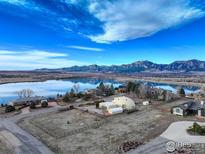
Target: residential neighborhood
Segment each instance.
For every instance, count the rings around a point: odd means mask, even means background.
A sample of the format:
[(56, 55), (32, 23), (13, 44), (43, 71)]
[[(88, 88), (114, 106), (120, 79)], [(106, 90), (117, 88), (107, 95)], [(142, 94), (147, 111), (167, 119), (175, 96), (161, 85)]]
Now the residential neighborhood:
[(205, 154), (205, 0), (0, 0), (0, 154)]
[[(80, 153), (86, 149), (87, 154), (94, 150), (86, 144), (88, 142), (83, 138), (89, 138), (89, 143), (95, 144), (94, 143), (99, 136), (102, 140), (95, 146), (99, 147), (94, 151), (98, 152), (114, 150), (111, 153), (117, 152), (138, 153), (151, 149), (157, 153), (160, 152), (167, 151), (165, 142), (169, 142), (170, 139), (178, 141), (177, 137), (171, 138), (175, 136), (170, 136), (176, 128), (182, 131), (186, 131), (184, 126), (180, 125), (179, 121), (190, 121), (188, 124), (191, 128), (192, 121), (197, 121), (201, 122), (205, 120), (204, 111), (205, 106), (204, 102), (186, 98), (183, 89), (178, 90), (176, 94), (170, 92), (175, 98), (167, 102), (164, 96), (168, 93), (166, 92), (158, 93), (154, 92), (160, 90), (146, 86), (142, 83), (129, 82), (121, 86), (113, 88), (113, 86), (102, 82), (94, 89), (83, 92), (76, 90), (71, 90), (64, 95), (61, 96), (57, 95), (56, 98), (51, 101), (45, 97), (37, 96), (31, 96), (21, 97), (12, 102), (7, 106), (5, 108), (6, 113), (0, 115), (2, 119), (6, 118), (5, 122), (12, 122), (13, 125), (28, 132), (45, 143), (48, 148), (54, 153), (61, 153), (66, 150), (69, 153)], [(14, 151), (18, 149), (22, 151), (21, 147), (17, 145), (13, 145), (13, 141), (9, 141), (9, 138), (5, 136), (8, 132), (1, 131), (0, 136), (4, 137), (15, 147)], [(68, 140), (76, 141), (76, 135), (82, 135), (77, 138), (82, 142), (74, 146), (73, 142), (66, 142), (66, 146), (60, 145)], [(139, 131), (145, 132), (141, 135), (135, 135)], [(12, 137), (21, 142), (23, 142), (16, 136)], [(79, 85), (74, 85), (73, 89), (78, 89)], [(187, 138), (182, 133), (178, 137)], [(183, 149), (177, 148), (174, 150), (179, 152)], [(4, 125), (2, 122), (0, 127), (4, 130)], [(102, 137), (110, 134), (110, 138)], [(59, 143), (55, 144), (58, 139), (62, 140)], [(8, 110), (12, 106), (15, 110)], [(78, 149), (81, 146), (83, 146), (82, 150)], [(27, 92), (32, 90), (23, 90)], [(156, 95), (162, 95), (162, 98)], [(185, 149), (190, 151), (193, 149)], [(124, 87), (124, 90), (119, 90)], [(135, 89), (134, 91), (130, 89)], [(189, 128), (187, 124), (187, 129)]]

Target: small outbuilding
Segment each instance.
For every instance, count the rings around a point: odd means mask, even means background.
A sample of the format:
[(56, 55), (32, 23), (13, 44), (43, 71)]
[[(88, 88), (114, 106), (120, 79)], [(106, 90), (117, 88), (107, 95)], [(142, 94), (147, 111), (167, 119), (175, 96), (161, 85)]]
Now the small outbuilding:
[(150, 101), (143, 101), (142, 105), (143, 104), (145, 106), (150, 105)]

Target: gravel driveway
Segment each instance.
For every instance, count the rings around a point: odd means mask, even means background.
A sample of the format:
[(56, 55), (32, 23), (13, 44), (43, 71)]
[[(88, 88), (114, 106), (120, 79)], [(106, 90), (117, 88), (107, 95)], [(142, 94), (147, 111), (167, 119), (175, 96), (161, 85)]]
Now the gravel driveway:
[[(166, 131), (162, 134), (161, 133), (161, 137), (163, 137), (176, 142), (183, 143), (205, 143), (205, 136), (197, 136), (189, 135), (186, 130), (191, 126), (193, 125), (194, 121), (193, 122), (189, 121), (182, 121), (178, 122), (175, 122), (170, 125)], [(197, 122), (197, 123), (201, 125), (205, 125), (205, 123)]]

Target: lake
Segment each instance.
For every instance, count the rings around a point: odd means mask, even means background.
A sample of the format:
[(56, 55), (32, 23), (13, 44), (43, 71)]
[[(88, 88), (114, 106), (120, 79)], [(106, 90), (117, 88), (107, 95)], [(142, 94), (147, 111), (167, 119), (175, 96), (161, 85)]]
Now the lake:
[(23, 89), (30, 89), (34, 91), (34, 95), (39, 96), (51, 97), (55, 97), (58, 94), (64, 94), (69, 91), (70, 91), (72, 87), (76, 84), (80, 85), (79, 86), (79, 91), (84, 91), (90, 89), (96, 88), (99, 84), (101, 82), (103, 82), (107, 84), (111, 84), (111, 83), (115, 86), (113, 87), (117, 87), (122, 84), (113, 80), (109, 80), (91, 79), (71, 79), (69, 80), (51, 80), (40, 82), (28, 82), (16, 83), (12, 83), (4, 84), (0, 85), (0, 104), (6, 104), (13, 100), (14, 100), (18, 98), (17, 92), (22, 90)]
[[(12, 83), (4, 84), (0, 85), (0, 104), (6, 104), (9, 102), (18, 98), (17, 91), (19, 91), (23, 89), (31, 89), (33, 90), (35, 95), (40, 96), (50, 97), (54, 97), (58, 94), (64, 94), (69, 91), (76, 84), (80, 85), (79, 91), (82, 91), (95, 88), (99, 85), (100, 81), (109, 84), (113, 83), (112, 84), (116, 87), (117, 87), (122, 84), (118, 82), (113, 80), (90, 79), (86, 78), (81, 78), (83, 79), (79, 79), (59, 80), (51, 80), (40, 82), (32, 82)], [(155, 87), (161, 88), (166, 90), (170, 90), (175, 93), (178, 86), (165, 84), (152, 83), (148, 83), (148, 85)], [(184, 87), (186, 93), (193, 93), (198, 92), (199, 88), (193, 87)]]
[[(177, 93), (177, 88), (180, 86), (176, 85), (172, 85), (168, 84), (157, 83), (150, 82), (146, 83), (150, 86), (153, 86), (154, 87), (163, 89), (171, 91), (174, 93)], [(186, 94), (195, 93), (199, 92), (200, 90), (200, 88), (199, 87), (189, 86), (191, 87), (187, 86), (182, 86), (182, 88), (184, 88)]]

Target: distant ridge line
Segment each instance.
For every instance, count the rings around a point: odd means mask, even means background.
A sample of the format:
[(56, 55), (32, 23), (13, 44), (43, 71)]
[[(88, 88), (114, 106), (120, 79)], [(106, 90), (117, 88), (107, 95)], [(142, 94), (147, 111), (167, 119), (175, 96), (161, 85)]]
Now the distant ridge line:
[(191, 59), (193, 60), (181, 61), (176, 61), (169, 64), (160, 64), (154, 63), (150, 61), (144, 60), (146, 61), (137, 61), (133, 63), (129, 64), (118, 65), (104, 66), (100, 66), (95, 64), (86, 66), (75, 66), (62, 68), (56, 69), (46, 69), (48, 68), (40, 69), (36, 70), (39, 71), (54, 71), (73, 72), (78, 72), (97, 73), (130, 73), (149, 72), (166, 72), (170, 73), (175, 72), (205, 72), (205, 61), (201, 61), (196, 59)]

